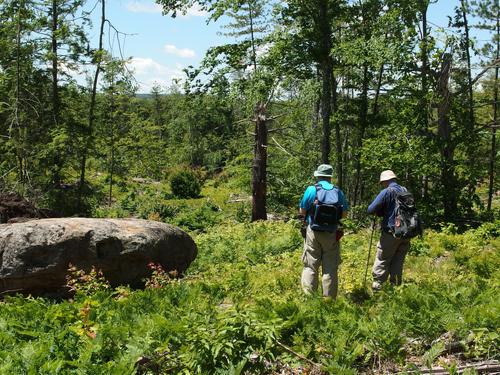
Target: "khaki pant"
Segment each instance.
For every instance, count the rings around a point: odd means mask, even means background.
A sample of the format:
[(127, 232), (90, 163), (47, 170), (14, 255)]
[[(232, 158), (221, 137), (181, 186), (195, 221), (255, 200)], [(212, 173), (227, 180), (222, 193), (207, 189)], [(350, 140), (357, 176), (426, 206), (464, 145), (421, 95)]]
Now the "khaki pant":
[(382, 283), (386, 281), (389, 275), (390, 281), (393, 284), (400, 285), (402, 281), (402, 276), (404, 260), (409, 247), (410, 241), (407, 239), (399, 239), (388, 233), (382, 232), (380, 239), (377, 245), (377, 249), (376, 258), (373, 266), (372, 273), (374, 281), (374, 288), (376, 289), (380, 287)]
[(309, 294), (318, 290), (318, 271), (321, 264), (322, 267), (322, 282), (323, 296), (336, 298), (338, 287), (338, 268), (340, 261), (340, 256), (339, 245), (336, 239), (336, 233), (314, 231), (308, 226), (307, 228), (302, 259), (304, 266), (301, 279), (302, 287), (305, 293)]

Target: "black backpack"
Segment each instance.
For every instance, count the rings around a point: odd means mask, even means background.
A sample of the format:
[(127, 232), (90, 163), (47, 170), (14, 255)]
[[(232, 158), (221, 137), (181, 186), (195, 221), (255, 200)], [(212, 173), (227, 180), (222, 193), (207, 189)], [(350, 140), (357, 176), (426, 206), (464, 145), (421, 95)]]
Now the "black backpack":
[(413, 195), (405, 188), (403, 186), (401, 191), (391, 189), (395, 194), (395, 224), (393, 234), (396, 238), (408, 239), (423, 234), (422, 223), (420, 217), (417, 211)]
[(312, 209), (310, 226), (312, 230), (334, 232), (338, 224), (342, 217), (343, 207), (339, 201), (339, 190), (335, 187), (330, 190), (323, 189), (321, 185), (317, 184), (316, 186), (316, 197), (314, 201)]

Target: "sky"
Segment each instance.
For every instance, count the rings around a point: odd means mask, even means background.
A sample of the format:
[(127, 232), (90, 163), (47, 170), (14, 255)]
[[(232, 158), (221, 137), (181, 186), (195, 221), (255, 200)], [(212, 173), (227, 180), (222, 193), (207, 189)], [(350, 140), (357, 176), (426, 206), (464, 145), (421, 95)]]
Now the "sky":
[[(191, 8), (186, 15), (179, 15), (175, 18), (162, 14), (162, 8), (152, 0), (112, 0), (107, 2), (107, 16), (114, 28), (120, 31), (120, 43), (106, 34), (106, 41), (114, 56), (121, 56), (125, 58), (130, 58), (129, 69), (134, 71), (134, 75), (139, 87), (138, 93), (148, 93), (155, 84), (166, 88), (171, 87), (173, 80), (184, 77), (183, 69), (191, 65), (196, 67), (200, 62), (208, 48), (230, 41), (228, 37), (220, 35), (222, 22), (207, 24), (208, 14), (197, 8)], [(428, 22), (434, 30), (437, 26), (448, 27), (448, 16), (453, 14), (455, 6), (459, 5), (459, 0), (439, 0), (436, 4), (431, 4), (428, 13)], [(96, 43), (99, 23), (99, 8), (94, 11), (92, 40)]]

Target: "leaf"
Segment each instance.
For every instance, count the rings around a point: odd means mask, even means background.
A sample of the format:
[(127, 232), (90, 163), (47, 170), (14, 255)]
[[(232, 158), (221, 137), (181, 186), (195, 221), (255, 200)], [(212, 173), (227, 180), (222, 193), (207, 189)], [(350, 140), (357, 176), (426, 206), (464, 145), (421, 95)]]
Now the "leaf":
[(423, 356), (423, 360), (426, 365), (429, 369), (432, 369), (432, 365), (437, 358), (443, 353), (445, 349), (445, 345), (444, 342), (440, 341), (435, 344), (431, 346), (431, 347)]

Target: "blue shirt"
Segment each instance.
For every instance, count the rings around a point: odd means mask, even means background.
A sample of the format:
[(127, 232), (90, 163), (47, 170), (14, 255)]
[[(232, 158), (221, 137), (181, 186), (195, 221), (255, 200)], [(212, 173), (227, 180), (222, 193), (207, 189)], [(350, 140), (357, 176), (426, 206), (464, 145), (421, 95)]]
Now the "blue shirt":
[(396, 195), (396, 191), (399, 192), (403, 190), (403, 189), (400, 185), (393, 181), (388, 186), (388, 187), (382, 190), (368, 207), (368, 213), (383, 217), (382, 224), (382, 230), (387, 231), (393, 231), (395, 223), (395, 212), (394, 212), (396, 203), (395, 199)]
[[(313, 185), (308, 187), (305, 191), (303, 196), (300, 202), (299, 207), (303, 209), (308, 213), (306, 217), (307, 222), (310, 223), (310, 217), (309, 212), (311, 209), (314, 201), (316, 197), (316, 187)], [(349, 205), (345, 197), (343, 192), (338, 188), (339, 194), (338, 192), (339, 202), (343, 207), (343, 211), (347, 211), (349, 209)], [(324, 189), (327, 190), (331, 190), (336, 187), (327, 181), (322, 180), (317, 183)]]

